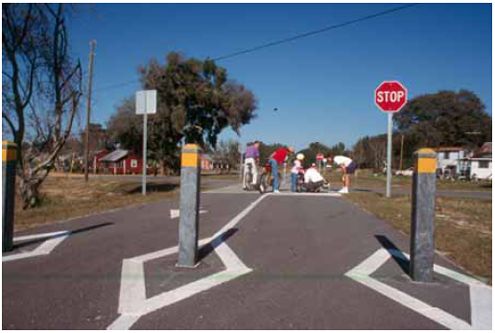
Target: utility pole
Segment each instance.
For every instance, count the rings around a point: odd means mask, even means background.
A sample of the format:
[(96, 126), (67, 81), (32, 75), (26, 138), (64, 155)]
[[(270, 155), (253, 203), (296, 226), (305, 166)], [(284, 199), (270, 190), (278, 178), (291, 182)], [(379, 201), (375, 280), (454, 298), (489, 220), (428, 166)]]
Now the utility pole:
[(400, 165), (399, 170), (402, 171), (403, 159), (403, 148), (404, 140), (404, 136), (405, 135), (401, 134), (401, 142), (400, 159)]
[(85, 181), (88, 182), (89, 162), (89, 134), (90, 120), (91, 102), (92, 84), (93, 72), (94, 52), (96, 44), (95, 40), (90, 41), (89, 65), (89, 69), (88, 73), (89, 77), (88, 81), (87, 102), (87, 112), (85, 140)]

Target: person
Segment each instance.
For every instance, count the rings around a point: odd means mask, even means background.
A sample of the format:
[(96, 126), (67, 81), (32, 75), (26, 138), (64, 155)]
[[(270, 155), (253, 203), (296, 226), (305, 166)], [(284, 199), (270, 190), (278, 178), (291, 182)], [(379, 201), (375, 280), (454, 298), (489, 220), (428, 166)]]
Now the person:
[(338, 192), (341, 193), (349, 193), (349, 189), (351, 184), (350, 176), (353, 175), (357, 167), (357, 164), (350, 158), (345, 156), (340, 155), (333, 157), (329, 157), (329, 160), (332, 161), (340, 167), (343, 173), (342, 182), (343, 180), (343, 188)]
[(284, 163), (284, 162), (287, 158), (289, 154), (294, 152), (294, 148), (292, 147), (282, 147), (277, 149), (270, 155), (269, 159), (269, 163), (270, 163), (273, 181), (273, 192), (275, 193), (279, 193), (279, 184), (278, 169), (278, 165), (280, 165)]
[(302, 162), (304, 159), (304, 154), (301, 153), (297, 154), (297, 155), (292, 168), (291, 171), (291, 192), (296, 192), (296, 188), (298, 176), (301, 171), (302, 167)]
[(308, 192), (314, 192), (319, 191), (320, 188), (324, 185), (325, 181), (321, 174), (320, 173), (317, 169), (315, 163), (313, 163), (310, 168), (309, 168), (305, 171), (304, 176), (305, 187)]
[(251, 164), (252, 180), (251, 182), (254, 186), (257, 182), (258, 171), (259, 157), (259, 149), (260, 141), (255, 141), (252, 145), (248, 145), (245, 154), (244, 168), (243, 179), (243, 188), (247, 190), (246, 177), (249, 170), (249, 167)]

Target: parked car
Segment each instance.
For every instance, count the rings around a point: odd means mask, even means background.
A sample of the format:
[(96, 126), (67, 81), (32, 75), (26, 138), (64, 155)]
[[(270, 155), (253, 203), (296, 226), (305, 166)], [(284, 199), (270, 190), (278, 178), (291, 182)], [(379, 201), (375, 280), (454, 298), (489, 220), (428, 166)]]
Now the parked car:
[(395, 173), (396, 176), (412, 176), (414, 172), (414, 168), (412, 167), (409, 168), (404, 170), (397, 170)]

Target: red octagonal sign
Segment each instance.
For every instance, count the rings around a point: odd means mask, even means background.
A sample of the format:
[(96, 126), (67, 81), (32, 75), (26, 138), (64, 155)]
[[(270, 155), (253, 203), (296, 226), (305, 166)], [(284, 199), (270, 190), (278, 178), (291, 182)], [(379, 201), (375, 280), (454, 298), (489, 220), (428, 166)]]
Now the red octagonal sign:
[(407, 103), (407, 90), (400, 82), (396, 81), (383, 81), (375, 90), (375, 103), (379, 109), (386, 113), (397, 112)]

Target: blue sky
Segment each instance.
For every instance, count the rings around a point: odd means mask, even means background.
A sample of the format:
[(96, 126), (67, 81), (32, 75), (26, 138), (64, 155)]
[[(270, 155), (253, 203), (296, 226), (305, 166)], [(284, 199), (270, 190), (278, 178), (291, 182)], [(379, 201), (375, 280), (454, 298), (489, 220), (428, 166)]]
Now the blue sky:
[[(259, 106), (257, 118), (242, 128), (240, 139), (230, 130), (224, 130), (221, 139), (236, 138), (243, 143), (256, 139), (269, 143), (278, 142), (294, 146), (299, 149), (314, 141), (332, 145), (340, 141), (351, 147), (359, 137), (386, 132), (386, 115), (377, 110), (373, 102), (373, 91), (381, 81), (391, 79), (403, 81), (411, 97), (440, 90), (458, 90), (464, 88), (475, 92), (485, 104), (488, 113), (492, 114), (491, 21), (491, 4), (422, 4), (401, 11), (253, 53), (219, 61), (219, 65), (227, 68), (230, 77), (246, 85), (257, 97)], [(94, 84), (93, 122), (105, 123), (121, 100), (139, 90), (137, 67), (155, 58), (162, 62), (169, 51), (178, 51), (195, 58), (216, 57), (274, 40), (336, 24), (398, 6), (393, 4), (98, 4), (94, 5), (78, 5), (69, 25), (74, 55), (81, 58), (86, 69), (90, 39), (97, 39)], [(110, 89), (106, 87), (133, 80), (137, 82)]]

